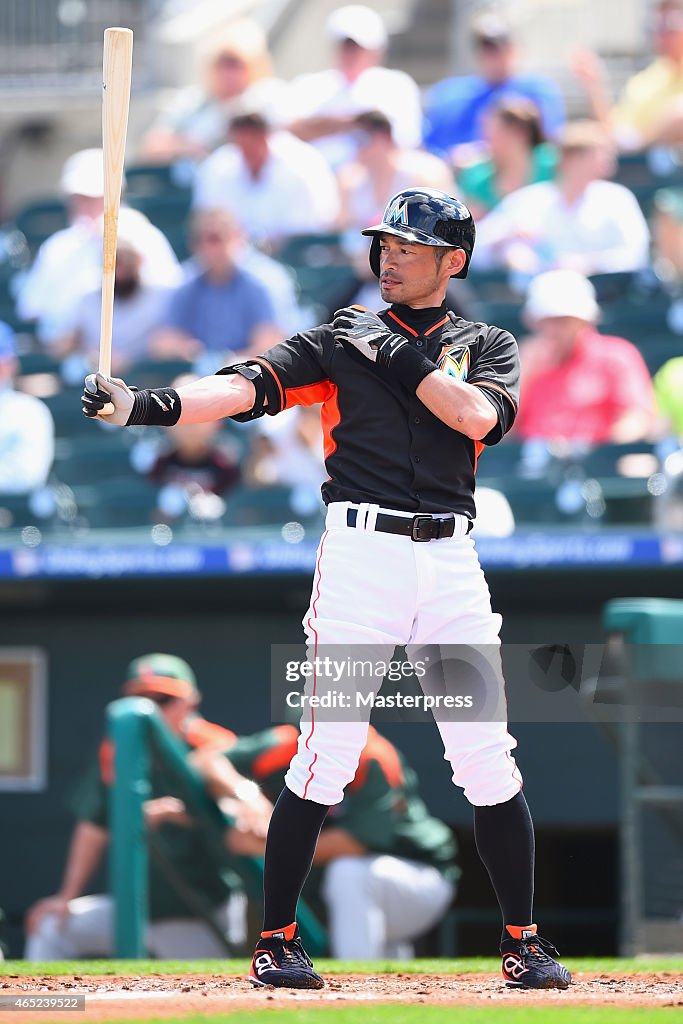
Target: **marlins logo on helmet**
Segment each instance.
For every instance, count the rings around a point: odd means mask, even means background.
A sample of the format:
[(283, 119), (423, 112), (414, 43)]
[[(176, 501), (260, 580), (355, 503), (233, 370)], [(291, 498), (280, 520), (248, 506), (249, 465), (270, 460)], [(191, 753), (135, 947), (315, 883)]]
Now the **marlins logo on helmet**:
[(399, 194), (390, 205), (385, 214), (385, 219), (388, 223), (395, 224), (401, 224), (408, 225), (407, 198)]
[(448, 346), (444, 348), (437, 361), (437, 367), (447, 374), (461, 381), (466, 381), (469, 369), (469, 349), (458, 346)]

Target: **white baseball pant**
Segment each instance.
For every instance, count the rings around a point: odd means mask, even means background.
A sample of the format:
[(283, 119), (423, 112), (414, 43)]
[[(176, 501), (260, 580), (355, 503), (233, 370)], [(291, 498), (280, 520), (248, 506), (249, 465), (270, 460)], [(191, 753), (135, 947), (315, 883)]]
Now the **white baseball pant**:
[[(100, 957), (111, 957), (113, 953), (113, 901), (109, 895), (95, 894), (77, 898), (69, 902), (69, 915), (62, 923), (55, 914), (45, 915), (40, 922), (37, 931), (27, 937), (23, 958), (32, 961), (45, 961)], [(157, 959), (225, 958), (225, 949), (207, 925), (201, 920), (180, 918), (151, 921), (145, 934), (148, 954)], [(242, 945), (246, 938), (246, 896), (237, 892), (215, 912), (215, 920), (233, 945)]]
[(354, 960), (393, 959), (409, 959), (415, 954), (411, 942), (432, 928), (441, 918), (452, 901), (455, 888), (435, 867), (388, 855), (372, 855), (359, 857), (341, 857), (334, 860), (325, 868), (321, 893), (327, 906), (331, 952), (333, 958)]
[[(303, 622), (311, 661), (324, 649), (343, 651), (353, 660), (390, 662), (396, 645), (405, 645), (409, 660), (415, 664), (426, 645), (469, 645), (485, 652), (492, 671), (495, 693), (487, 693), (487, 704), (496, 708), (486, 721), (449, 721), (436, 717), (454, 782), (473, 805), (493, 805), (510, 800), (523, 786), (520, 772), (510, 752), (517, 746), (506, 725), (506, 704), (499, 648), (500, 615), (492, 613), (489, 592), (472, 540), (467, 534), (467, 518), (457, 517), (454, 537), (421, 543), (402, 536), (377, 532), (372, 527), (378, 512), (400, 513), (373, 505), (357, 505), (341, 502), (329, 505), (325, 531), (319, 545), (310, 605)], [(329, 806), (342, 801), (344, 788), (354, 777), (367, 736), (369, 709), (334, 715), (304, 707), (298, 749), (284, 781), (297, 796)], [(339, 680), (338, 687), (349, 692), (379, 688), (383, 679), (361, 679), (351, 673)], [(356, 528), (346, 526), (347, 508), (358, 508)], [(306, 684), (305, 695), (312, 695), (319, 684), (315, 675)]]

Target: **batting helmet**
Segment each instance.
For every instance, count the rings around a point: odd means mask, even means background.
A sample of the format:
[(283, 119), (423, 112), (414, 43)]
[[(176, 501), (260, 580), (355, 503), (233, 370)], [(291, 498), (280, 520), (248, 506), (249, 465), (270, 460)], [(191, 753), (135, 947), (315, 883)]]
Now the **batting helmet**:
[(363, 235), (373, 236), (369, 257), (371, 270), (379, 278), (379, 235), (390, 234), (417, 243), (432, 246), (459, 248), (465, 252), (466, 261), (462, 270), (453, 276), (459, 278), (466, 278), (475, 240), (475, 225), (470, 212), (464, 204), (441, 191), (429, 188), (411, 188), (398, 193), (390, 201), (385, 209), (381, 223), (362, 230)]

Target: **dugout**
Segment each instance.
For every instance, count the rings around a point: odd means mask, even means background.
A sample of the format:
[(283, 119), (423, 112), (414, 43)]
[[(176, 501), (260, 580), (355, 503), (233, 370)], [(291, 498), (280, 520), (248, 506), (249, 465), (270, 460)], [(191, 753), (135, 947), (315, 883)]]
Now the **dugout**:
[[(56, 890), (72, 821), (64, 803), (67, 791), (95, 749), (103, 726), (103, 706), (117, 695), (123, 669), (131, 657), (157, 649), (179, 654), (194, 666), (204, 698), (202, 712), (241, 733), (262, 728), (270, 722), (270, 645), (297, 642), (301, 635), (300, 621), (307, 604), (310, 573), (285, 569), (257, 574), (178, 570), (166, 576), (141, 574), (127, 578), (86, 578), (75, 572), (68, 579), (62, 566), (61, 575), (47, 573), (0, 581), (0, 649), (40, 649), (45, 655), (46, 768), (44, 789), (0, 791), (2, 885), (0, 902), (7, 919), (3, 934), (9, 956), (21, 954), (21, 915), (34, 900)], [(618, 847), (619, 796), (617, 758), (608, 738), (594, 725), (572, 721), (529, 721), (511, 726), (519, 741), (518, 760), (525, 778), (525, 790), (537, 827), (537, 907), (543, 926), (566, 955), (610, 954), (616, 952), (619, 920)], [(571, 564), (516, 567), (482, 554), (496, 607), (504, 616), (503, 638), (506, 643), (577, 648), (603, 643), (601, 613), (607, 599), (632, 595), (681, 596), (681, 578), (675, 566), (635, 558), (607, 567)], [(420, 775), (423, 793), (431, 809), (455, 828), (463, 874), (455, 920), (449, 920), (439, 940), (444, 953), (489, 954), (499, 915), (487, 878), (474, 849), (469, 805), (452, 787), (433, 724), (393, 721), (379, 726), (404, 752)]]

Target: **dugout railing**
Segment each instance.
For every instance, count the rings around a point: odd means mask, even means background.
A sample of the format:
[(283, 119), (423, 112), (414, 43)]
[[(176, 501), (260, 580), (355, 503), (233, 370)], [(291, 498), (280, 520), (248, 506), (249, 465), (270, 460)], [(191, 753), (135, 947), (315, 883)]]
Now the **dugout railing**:
[[(110, 847), (110, 889), (114, 905), (114, 955), (120, 958), (134, 959), (146, 956), (145, 935), (148, 919), (148, 883), (150, 870), (159, 871), (174, 889), (192, 917), (202, 919), (223, 943), (227, 954), (236, 953), (214, 919), (211, 908), (187, 885), (182, 876), (163, 854), (150, 831), (145, 828), (144, 802), (151, 797), (152, 758), (158, 758), (173, 779), (176, 790), (196, 824), (203, 829), (209, 850), (218, 868), (231, 871), (238, 877), (249, 900), (262, 904), (263, 858), (230, 855), (225, 844), (225, 832), (234, 822), (208, 794), (198, 773), (188, 764), (185, 749), (164, 723), (153, 702), (141, 697), (126, 697), (113, 702), (107, 706), (108, 735), (114, 746), (114, 779), (109, 791)], [(327, 950), (326, 930), (307, 905), (301, 900), (298, 910), (298, 920), (304, 942), (313, 955), (320, 955)]]

